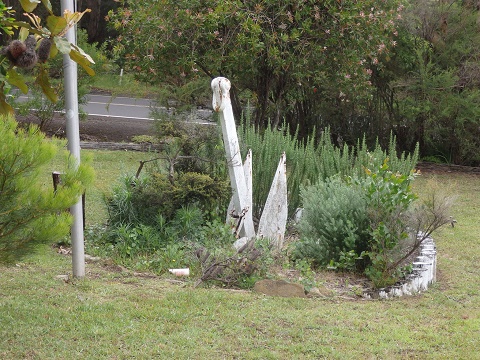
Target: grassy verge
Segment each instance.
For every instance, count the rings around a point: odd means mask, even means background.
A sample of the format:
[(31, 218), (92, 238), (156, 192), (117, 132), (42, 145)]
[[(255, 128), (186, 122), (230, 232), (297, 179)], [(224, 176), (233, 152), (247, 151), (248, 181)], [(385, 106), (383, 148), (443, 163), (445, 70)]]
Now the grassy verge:
[[(86, 214), (86, 225), (103, 224), (107, 219), (107, 215), (104, 200), (104, 195), (110, 193), (114, 185), (118, 182), (122, 180), (124, 176), (134, 176), (141, 160), (148, 160), (155, 156), (151, 154), (137, 151), (114, 151), (92, 150), (82, 150), (82, 156), (89, 160), (95, 172), (95, 178), (93, 186), (87, 190), (85, 210)], [(59, 171), (62, 167), (62, 154), (59, 154), (50, 167), (51, 171)], [(44, 176), (43, 186), (53, 187), (52, 182), (51, 172), (46, 172)], [(150, 164), (145, 165), (147, 168)]]
[(151, 159), (155, 155), (133, 151), (116, 151), (112, 153), (111, 151), (88, 151), (84, 150), (84, 155), (92, 157), (92, 165), (95, 171), (95, 180), (94, 185), (86, 195), (86, 203), (85, 207), (86, 215), (86, 225), (92, 225), (106, 222), (107, 216), (105, 204), (103, 199), (105, 195), (111, 192), (113, 186), (118, 182), (122, 180), (124, 176), (134, 176), (139, 166), (139, 161)]
[(125, 74), (121, 77), (120, 74), (110, 74), (99, 74), (91, 79), (90, 91), (97, 91), (109, 93), (115, 96), (125, 96), (141, 98), (153, 98), (158, 91), (158, 88), (135, 80), (133, 74)]
[[(438, 251), (438, 283), (421, 295), (385, 301), (349, 301), (335, 296), (319, 299), (290, 299), (266, 297), (250, 292), (229, 291), (218, 289), (193, 289), (192, 284), (172, 282), (166, 277), (155, 277), (118, 270), (107, 262), (100, 264), (87, 264), (87, 279), (67, 282), (55, 277), (70, 272), (71, 258), (56, 254), (52, 247), (45, 247), (36, 255), (15, 266), (0, 268), (0, 359), (68, 359), (72, 358), (95, 359), (157, 358), (182, 359), (377, 359), (448, 359), (476, 359), (480, 334), (480, 271), (477, 266), (480, 259), (479, 233), (480, 176), (444, 173), (435, 176), (437, 180), (459, 196), (452, 214), (457, 221), (456, 228), (447, 227), (435, 235)], [(123, 172), (118, 164), (128, 163), (117, 153), (109, 166), (98, 163), (96, 188), (106, 188)], [(422, 193), (433, 175), (425, 174), (416, 181), (415, 189)], [(134, 169), (138, 154), (132, 154), (131, 165)]]

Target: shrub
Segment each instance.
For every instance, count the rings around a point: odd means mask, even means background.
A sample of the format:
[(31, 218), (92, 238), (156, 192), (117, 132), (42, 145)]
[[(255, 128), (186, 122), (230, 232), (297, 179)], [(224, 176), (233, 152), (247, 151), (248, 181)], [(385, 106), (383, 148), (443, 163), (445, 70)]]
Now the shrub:
[(156, 109), (152, 114), (155, 119), (155, 128), (157, 140), (163, 144), (160, 158), (167, 161), (167, 168), (171, 177), (180, 172), (191, 172), (204, 173), (209, 175), (213, 178), (223, 178), (228, 176), (228, 172), (225, 160), (223, 145), (218, 127), (207, 126), (183, 119), (183, 115), (175, 110), (170, 114), (166, 113), (163, 109)]
[(118, 184), (114, 187), (111, 195), (106, 195), (104, 198), (108, 213), (109, 225), (112, 227), (120, 226), (123, 224), (136, 224), (140, 223), (138, 218), (137, 209), (135, 208), (133, 198), (135, 190), (137, 186), (142, 186), (141, 181), (144, 179), (135, 179), (135, 178), (126, 176), (122, 179), (122, 183)]
[(394, 284), (399, 277), (395, 274), (396, 270), (392, 265), (398, 255), (396, 251), (400, 242), (408, 237), (408, 210), (416, 197), (411, 188), (411, 182), (414, 178), (414, 173), (406, 174), (395, 173), (390, 170), (387, 158), (379, 169), (365, 169), (367, 176), (358, 183), (361, 187), (368, 204), (368, 214), (371, 232), (369, 247), (367, 254), (370, 260), (370, 265), (366, 268), (365, 272), (378, 288)]
[(448, 210), (452, 201), (452, 197), (437, 191), (431, 191), (426, 199), (415, 203), (416, 196), (411, 189), (411, 183), (415, 176), (415, 172), (404, 174), (391, 171), (388, 165), (388, 158), (379, 167), (372, 162), (370, 166), (364, 169), (365, 177), (330, 178), (316, 185), (302, 188), (302, 197), (304, 204), (304, 211), (298, 227), (300, 234), (300, 240), (294, 244), (293, 257), (297, 259), (307, 259), (317, 266), (326, 266), (338, 270), (363, 272), (377, 288), (395, 284), (403, 274), (405, 262), (434, 230), (449, 222)]
[(93, 254), (110, 257), (117, 263), (140, 270), (147, 270), (159, 273), (164, 272), (173, 267), (190, 267), (192, 271), (199, 271), (201, 265), (194, 252), (201, 247), (205, 249), (216, 257), (226, 253), (233, 254), (234, 250), (232, 244), (235, 239), (228, 226), (217, 221), (204, 221), (202, 211), (195, 206), (187, 206), (176, 211), (172, 219), (168, 221), (162, 216), (158, 215), (156, 224), (150, 225), (126, 225), (117, 225), (106, 230), (101, 228), (95, 229), (88, 229), (86, 239), (87, 250)]
[(229, 184), (225, 181), (213, 179), (208, 175), (196, 173), (181, 173), (173, 184), (166, 175), (158, 173), (152, 173), (148, 178), (135, 179), (127, 176), (121, 185), (115, 188), (112, 195), (106, 199), (110, 225), (115, 226), (121, 224), (142, 224), (154, 226), (159, 215), (171, 220), (177, 211), (183, 207), (194, 204), (210, 219), (217, 217), (221, 209), (225, 207), (230, 195)]
[(294, 246), (293, 257), (300, 259), (309, 259), (317, 266), (326, 266), (332, 261), (339, 261), (341, 254), (352, 250), (358, 254), (368, 249), (369, 227), (366, 199), (357, 187), (342, 181), (340, 177), (333, 177), (317, 184), (303, 188), (301, 192), (304, 208), (298, 227), (300, 234), (300, 239)]
[(44, 136), (35, 125), (25, 129), (19, 128), (17, 122), (9, 117), (0, 117), (0, 193), (0, 262), (7, 262), (12, 261), (31, 251), (36, 244), (48, 241), (57, 241), (68, 234), (71, 217), (64, 210), (76, 203), (83, 192), (92, 179), (91, 167), (81, 164), (76, 171), (76, 164), (70, 163), (66, 170), (61, 183), (56, 192), (51, 189), (40, 187), (40, 177), (46, 166), (53, 158), (58, 150), (57, 146), (51, 141), (46, 140)]

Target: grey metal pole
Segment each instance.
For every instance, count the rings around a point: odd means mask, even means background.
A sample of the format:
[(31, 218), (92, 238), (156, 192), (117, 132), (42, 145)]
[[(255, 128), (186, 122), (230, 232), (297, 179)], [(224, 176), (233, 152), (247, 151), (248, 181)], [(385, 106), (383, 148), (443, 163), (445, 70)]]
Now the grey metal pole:
[[(71, 60), (68, 54), (63, 55), (64, 79), (65, 105), (66, 119), (66, 132), (68, 143), (67, 147), (70, 153), (74, 158), (78, 166), (80, 162), (79, 110), (78, 105), (77, 72), (77, 64)], [(73, 223), (71, 229), (72, 257), (73, 277), (85, 277), (85, 271), (84, 241), (83, 224), (83, 218), (81, 197), (79, 197), (77, 203), (69, 209), (73, 217)], [(62, 13), (67, 9), (74, 13), (74, 0), (61, 0), (61, 9)], [(76, 40), (75, 26), (67, 32), (66, 37), (69, 42), (75, 44)]]

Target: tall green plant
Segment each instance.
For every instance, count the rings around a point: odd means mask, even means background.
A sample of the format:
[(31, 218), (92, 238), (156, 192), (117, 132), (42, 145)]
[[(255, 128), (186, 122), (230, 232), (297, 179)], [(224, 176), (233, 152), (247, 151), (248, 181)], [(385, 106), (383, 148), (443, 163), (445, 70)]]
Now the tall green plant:
[(372, 280), (376, 287), (382, 287), (394, 284), (398, 279), (397, 269), (391, 266), (399, 256), (398, 247), (401, 241), (409, 238), (408, 227), (408, 211), (416, 196), (411, 189), (411, 183), (414, 178), (414, 173), (404, 174), (390, 171), (387, 158), (379, 168), (367, 168), (365, 178), (357, 182), (362, 189), (367, 201), (369, 222), (371, 238), (369, 244), (368, 255), (371, 264), (365, 270), (366, 275)]
[(251, 124), (248, 115), (240, 128), (239, 133), (240, 143), (243, 154), (252, 148), (253, 162), (253, 198), (255, 215), (259, 217), (269, 192), (275, 171), (281, 154), (285, 151), (287, 159), (287, 179), (289, 216), (293, 215), (297, 208), (303, 207), (300, 192), (302, 186), (314, 184), (336, 175), (365, 177), (365, 168), (369, 166), (379, 167), (388, 156), (391, 171), (409, 174), (416, 166), (418, 159), (418, 145), (412, 154), (398, 153), (396, 149), (396, 138), (391, 134), (388, 149), (382, 149), (378, 142), (373, 150), (369, 150), (365, 140), (352, 147), (345, 144), (341, 149), (331, 141), (332, 134), (328, 128), (323, 130), (317, 138), (314, 134), (305, 141), (299, 140), (297, 131), (292, 136), (289, 127), (285, 123), (279, 128), (268, 127), (262, 130)]
[(46, 166), (53, 158), (59, 149), (53, 142), (46, 140), (44, 135), (34, 126), (27, 129), (19, 128), (15, 120), (10, 117), (0, 117), (0, 194), (0, 262), (12, 261), (31, 251), (39, 243), (58, 240), (68, 234), (71, 217), (65, 210), (78, 201), (79, 197), (92, 180), (92, 169), (87, 165), (83, 164), (79, 165), (76, 171), (73, 163), (66, 168), (60, 185), (54, 194), (53, 188), (42, 188), (40, 178), (47, 170)]
[(301, 204), (300, 197), (300, 187), (305, 184), (315, 183), (319, 176), (319, 166), (315, 144), (315, 135), (304, 142), (298, 139), (298, 131), (291, 136), (289, 126), (284, 123), (278, 130), (271, 127), (262, 130), (250, 123), (248, 116), (240, 128), (239, 134), (241, 147), (244, 154), (251, 148), (253, 157), (253, 191), (254, 215), (259, 217), (271, 187), (273, 178), (281, 156), (284, 151), (287, 159), (287, 172), (288, 204), (289, 214), (292, 215)]

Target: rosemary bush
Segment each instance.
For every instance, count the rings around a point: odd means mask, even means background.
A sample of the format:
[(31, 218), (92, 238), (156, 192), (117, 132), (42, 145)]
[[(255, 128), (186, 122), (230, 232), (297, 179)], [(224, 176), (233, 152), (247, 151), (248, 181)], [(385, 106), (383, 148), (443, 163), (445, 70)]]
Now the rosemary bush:
[(289, 212), (291, 216), (300, 205), (300, 185), (310, 182), (315, 182), (318, 176), (316, 153), (314, 141), (314, 137), (309, 138), (305, 143), (298, 140), (297, 134), (291, 135), (288, 126), (284, 123), (280, 129), (268, 128), (262, 131), (250, 124), (247, 117), (247, 121), (243, 123), (239, 133), (239, 139), (242, 151), (243, 159), (248, 149), (252, 149), (253, 185), (253, 194), (254, 216), (260, 217), (264, 205), (276, 170), (282, 153), (285, 152), (287, 160), (287, 184), (289, 196), (288, 200)]
[(285, 151), (287, 159), (287, 179), (289, 216), (293, 215), (296, 209), (303, 206), (300, 191), (301, 187), (314, 184), (336, 175), (365, 177), (365, 168), (369, 166), (378, 167), (382, 165), (384, 159), (388, 158), (391, 171), (403, 174), (409, 174), (414, 168), (418, 160), (418, 146), (412, 154), (397, 154), (395, 137), (391, 135), (388, 149), (384, 150), (377, 144), (372, 151), (368, 149), (365, 140), (357, 142), (356, 146), (349, 146), (345, 144), (342, 149), (338, 147), (331, 141), (331, 134), (329, 129), (324, 129), (317, 137), (315, 133), (304, 141), (299, 140), (297, 131), (292, 136), (288, 126), (284, 124), (278, 129), (268, 127), (261, 131), (250, 124), (248, 115), (240, 127), (239, 136), (243, 159), (248, 149), (252, 149), (254, 216), (260, 217), (263, 205), (266, 200), (281, 154)]

